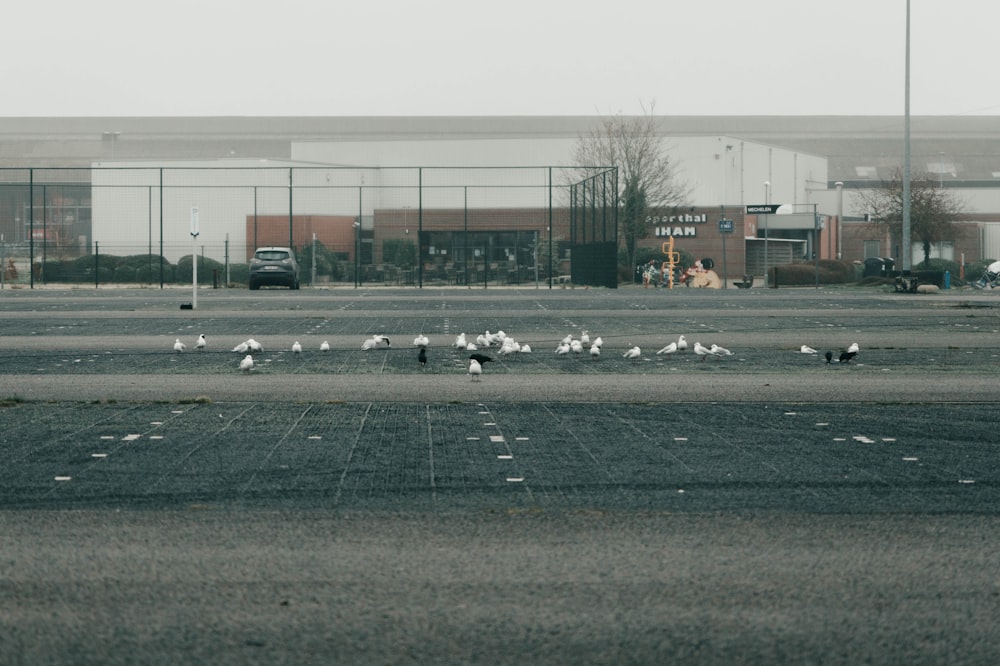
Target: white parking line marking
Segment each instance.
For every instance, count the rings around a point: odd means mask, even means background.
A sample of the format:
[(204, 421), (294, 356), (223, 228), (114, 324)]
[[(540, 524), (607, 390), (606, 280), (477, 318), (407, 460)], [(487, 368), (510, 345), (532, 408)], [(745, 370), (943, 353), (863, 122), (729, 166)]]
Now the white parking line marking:
[(91, 457), (96, 458), (105, 458), (109, 455), (106, 453), (93, 453), (92, 455), (91, 453)]
[(510, 455), (498, 455), (497, 458), (501, 460), (512, 460), (514, 456)]
[(122, 438), (122, 441), (133, 441), (139, 439), (141, 436), (141, 434), (129, 434)]
[(524, 481), (524, 477), (507, 477), (506, 480), (508, 482), (515, 483), (519, 483)]
[(70, 481), (72, 477), (68, 476), (57, 476), (53, 479), (56, 481), (60, 481), (61, 482), (66, 481)]
[(913, 462), (911, 461), (916, 461), (919, 459), (916, 457), (903, 457), (902, 460), (904, 461)]
[(504, 436), (500, 435), (491, 435), (490, 437), (490, 441), (493, 442), (503, 442), (505, 441)]

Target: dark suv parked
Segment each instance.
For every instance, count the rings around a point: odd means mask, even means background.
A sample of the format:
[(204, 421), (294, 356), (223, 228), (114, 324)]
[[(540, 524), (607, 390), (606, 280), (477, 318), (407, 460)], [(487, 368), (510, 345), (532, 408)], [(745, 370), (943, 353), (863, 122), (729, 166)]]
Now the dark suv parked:
[(249, 289), (255, 290), (262, 286), (271, 285), (286, 286), (294, 290), (299, 288), (299, 266), (293, 251), (286, 247), (264, 247), (256, 250), (250, 262), (249, 269)]

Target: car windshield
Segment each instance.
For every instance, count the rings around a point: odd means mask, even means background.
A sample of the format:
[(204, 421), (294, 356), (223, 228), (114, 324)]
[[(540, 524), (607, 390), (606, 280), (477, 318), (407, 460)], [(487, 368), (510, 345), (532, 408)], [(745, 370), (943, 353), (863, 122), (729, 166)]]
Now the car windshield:
[(255, 255), (257, 259), (265, 261), (281, 261), (289, 258), (289, 254), (284, 251), (258, 251)]

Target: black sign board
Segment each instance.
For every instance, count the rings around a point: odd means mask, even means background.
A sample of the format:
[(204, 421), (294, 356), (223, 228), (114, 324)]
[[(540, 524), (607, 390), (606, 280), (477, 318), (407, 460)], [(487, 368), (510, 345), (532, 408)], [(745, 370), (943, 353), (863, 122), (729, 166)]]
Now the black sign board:
[(761, 204), (757, 205), (746, 205), (746, 214), (775, 214), (778, 208), (782, 207), (782, 204)]

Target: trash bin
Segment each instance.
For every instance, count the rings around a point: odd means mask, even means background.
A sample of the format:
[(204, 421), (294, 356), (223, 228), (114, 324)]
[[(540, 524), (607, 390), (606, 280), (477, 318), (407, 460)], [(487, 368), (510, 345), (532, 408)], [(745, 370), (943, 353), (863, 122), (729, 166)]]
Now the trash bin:
[(894, 259), (890, 257), (882, 257), (883, 267), (883, 276), (888, 277), (892, 275), (894, 270)]
[(885, 274), (884, 261), (882, 258), (874, 257), (869, 257), (864, 260), (864, 268), (863, 277), (880, 277)]

